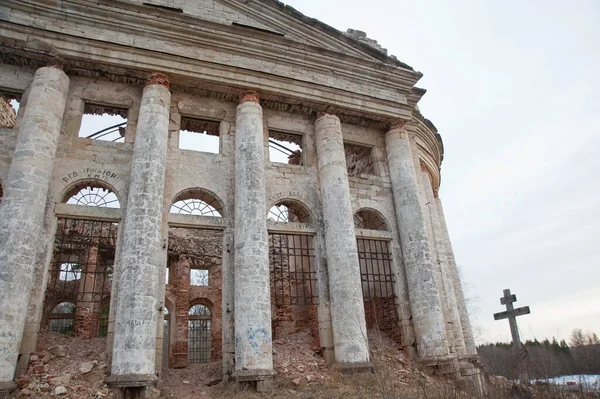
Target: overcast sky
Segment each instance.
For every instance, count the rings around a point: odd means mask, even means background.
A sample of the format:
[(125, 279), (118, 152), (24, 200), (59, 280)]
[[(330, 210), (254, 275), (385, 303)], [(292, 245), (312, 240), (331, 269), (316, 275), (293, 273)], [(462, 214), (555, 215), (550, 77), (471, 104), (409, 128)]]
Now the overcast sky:
[(511, 340), (507, 320), (494, 322), (492, 314), (504, 310), (499, 301), (503, 289), (509, 288), (519, 297), (516, 306), (530, 305), (532, 314), (518, 318), (522, 338), (554, 336), (567, 339), (575, 327), (600, 333), (600, 211), (599, 203), (600, 163), (600, 1), (596, 0), (423, 1), (287, 0), (287, 4), (340, 30), (351, 28), (363, 30), (401, 60), (425, 74), (418, 85), (429, 90), (420, 103), (421, 110), (439, 129), (445, 145), (441, 193), (455, 253), (471, 295), (478, 305), (473, 322), (480, 327), (479, 341)]

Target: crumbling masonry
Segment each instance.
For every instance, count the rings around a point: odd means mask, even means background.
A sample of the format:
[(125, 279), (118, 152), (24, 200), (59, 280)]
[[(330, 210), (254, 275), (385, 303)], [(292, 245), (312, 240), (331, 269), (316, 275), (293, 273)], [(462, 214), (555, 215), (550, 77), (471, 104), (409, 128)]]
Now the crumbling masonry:
[[(14, 378), (25, 371), (41, 329), (87, 338), (106, 337), (110, 370), (109, 383), (118, 397), (143, 396), (159, 384), (163, 368), (222, 359), (224, 378), (253, 384), (263, 390), (273, 377), (272, 340), (306, 328), (313, 334), (315, 346), (329, 364), (346, 372), (370, 370), (367, 330), (378, 329), (388, 334), (421, 363), (482, 390), (473, 336), (438, 193), (444, 145), (434, 125), (420, 114), (417, 104), (426, 91), (415, 86), (421, 75), (359, 31), (340, 32), (274, 0), (176, 0), (30, 1), (4, 0), (0, 6), (0, 248), (0, 396), (14, 388)], [(112, 115), (126, 121), (113, 126), (99, 126), (94, 134), (83, 134), (84, 115)], [(184, 134), (216, 140), (214, 148), (181, 149)], [(287, 159), (274, 159), (272, 149), (287, 153)]]

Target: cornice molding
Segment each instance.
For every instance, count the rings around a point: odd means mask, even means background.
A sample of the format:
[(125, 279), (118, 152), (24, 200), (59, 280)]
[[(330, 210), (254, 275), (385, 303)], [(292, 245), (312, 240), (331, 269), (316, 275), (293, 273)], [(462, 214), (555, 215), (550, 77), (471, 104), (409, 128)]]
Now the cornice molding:
[[(220, 64), (216, 64), (154, 51), (87, 39), (18, 25), (11, 25), (9, 29), (0, 27), (0, 36), (3, 48), (0, 55), (5, 63), (35, 67), (57, 53), (68, 62), (72, 71), (79, 75), (98, 78), (106, 77), (110, 80), (126, 83), (135, 83), (137, 79), (149, 72), (160, 70), (171, 76), (174, 85), (189, 86), (193, 81), (209, 88), (216, 87), (221, 91), (231, 88), (238, 92), (240, 88), (255, 88), (266, 94), (264, 98), (295, 105), (299, 104), (312, 109), (333, 108), (351, 116), (388, 122), (392, 119), (407, 119), (411, 116), (407, 106), (393, 101), (315, 84)], [(28, 41), (35, 37), (35, 42)]]
[[(286, 66), (293, 68), (306, 68), (311, 72), (330, 74), (332, 68), (336, 69), (335, 77), (343, 84), (342, 77), (352, 83), (363, 82), (370, 87), (379, 87), (383, 90), (404, 92), (405, 98), (423, 74), (400, 66), (388, 64), (365, 56), (361, 57), (342, 53), (258, 31), (220, 24), (177, 13), (160, 12), (150, 7), (114, 0), (99, 0), (99, 5), (81, 0), (63, 0), (63, 8), (69, 7), (68, 13), (45, 0), (34, 0), (26, 3), (14, 0), (6, 0), (12, 10), (22, 13), (11, 12), (7, 21), (27, 26), (41, 26), (59, 33), (83, 36), (80, 27), (87, 26), (86, 37), (93, 39), (93, 28), (97, 29), (99, 35), (106, 35), (113, 38), (112, 42), (125, 45), (144, 46), (143, 39), (150, 38), (202, 50), (197, 56), (208, 60), (211, 52), (217, 46), (220, 53), (231, 53), (239, 59), (230, 59), (230, 65), (247, 65), (244, 55), (273, 65), (263, 68), (263, 72), (276, 74)], [(60, 33), (52, 24), (52, 19), (63, 19)], [(127, 35), (140, 36), (136, 43), (132, 38), (126, 39)], [(183, 54), (176, 54), (177, 46), (171, 49), (174, 56)], [(49, 23), (44, 23), (44, 17), (50, 18)], [(35, 15), (35, 25), (31, 15)], [(269, 41), (269, 46), (265, 46), (265, 41)]]

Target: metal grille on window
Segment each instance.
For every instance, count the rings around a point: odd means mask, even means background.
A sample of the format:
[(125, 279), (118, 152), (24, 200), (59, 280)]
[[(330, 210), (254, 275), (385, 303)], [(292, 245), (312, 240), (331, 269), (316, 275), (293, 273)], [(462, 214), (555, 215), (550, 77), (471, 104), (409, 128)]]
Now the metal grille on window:
[(60, 218), (57, 226), (52, 264), (50, 268), (48, 286), (45, 298), (55, 300), (67, 300), (77, 303), (81, 302), (94, 303), (101, 302), (109, 297), (111, 286), (117, 237), (118, 223), (109, 222)]
[(97, 207), (119, 208), (120, 204), (118, 198), (115, 193), (110, 190), (103, 187), (88, 186), (84, 186), (67, 200), (67, 204), (80, 205), (84, 206)]
[(108, 332), (108, 323), (110, 306), (111, 305), (107, 304), (101, 308), (99, 312), (98, 319), (98, 337), (102, 338), (107, 336)]
[(395, 282), (395, 277), (392, 271), (392, 258), (387, 241), (367, 239), (357, 239), (358, 252), (360, 265), (363, 296), (367, 328), (374, 329), (384, 332), (394, 339), (399, 341), (400, 337), (399, 320), (396, 303)]
[(74, 335), (74, 324), (76, 307), (74, 303), (68, 302), (62, 302), (55, 306), (49, 316), (50, 321), (49, 324), (49, 330), (52, 332), (70, 336)]
[(210, 361), (211, 335), (210, 329), (211, 321), (211, 315), (209, 309), (202, 305), (195, 305), (189, 310), (188, 333), (188, 358), (190, 363), (206, 363)]
[(313, 305), (318, 303), (317, 280), (315, 266), (315, 251), (313, 245), (313, 237), (304, 235), (282, 234), (269, 234), (271, 297), (274, 305)]

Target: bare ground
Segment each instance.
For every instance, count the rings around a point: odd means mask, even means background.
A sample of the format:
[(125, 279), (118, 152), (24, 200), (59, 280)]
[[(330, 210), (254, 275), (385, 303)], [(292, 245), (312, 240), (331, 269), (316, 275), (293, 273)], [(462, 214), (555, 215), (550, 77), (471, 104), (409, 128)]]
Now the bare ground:
[[(247, 385), (222, 383), (221, 361), (204, 364), (193, 364), (183, 369), (168, 369), (164, 371), (160, 388), (164, 399), (256, 399), (261, 398), (304, 399), (313, 398), (344, 399), (375, 398), (388, 399), (403, 398), (407, 399), (436, 398), (470, 399), (470, 395), (460, 390), (453, 382), (440, 377), (427, 375), (417, 369), (416, 365), (402, 353), (396, 344), (387, 337), (375, 331), (369, 332), (369, 343), (371, 350), (371, 359), (375, 368), (375, 373), (344, 375), (326, 367), (314, 344), (314, 340), (309, 331), (303, 331), (274, 342), (274, 364), (276, 372), (272, 390), (260, 394)], [(107, 367), (104, 355), (105, 339), (84, 340), (46, 332), (40, 334), (37, 351), (33, 357), (27, 374), (17, 381), (21, 389), (14, 397), (25, 398), (51, 398), (98, 399), (112, 397), (104, 381), (107, 375)], [(515, 393), (510, 383), (501, 377), (491, 379), (489, 398), (497, 399), (512, 398), (561, 398), (580, 397), (569, 395), (556, 395), (529, 388)]]

